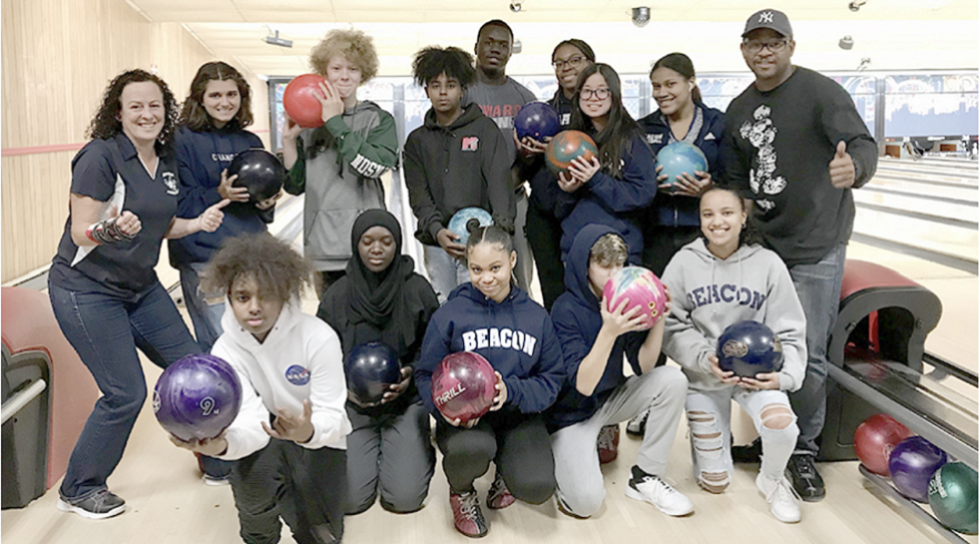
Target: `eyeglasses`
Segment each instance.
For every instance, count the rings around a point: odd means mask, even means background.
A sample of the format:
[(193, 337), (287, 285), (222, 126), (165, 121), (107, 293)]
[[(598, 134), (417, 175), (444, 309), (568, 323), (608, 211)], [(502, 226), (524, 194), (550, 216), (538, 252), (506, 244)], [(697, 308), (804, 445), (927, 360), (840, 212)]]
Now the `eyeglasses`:
[(599, 100), (603, 100), (607, 99), (610, 95), (610, 88), (601, 88), (593, 90), (589, 89), (582, 89), (580, 92), (580, 100), (589, 100), (594, 97)]
[(556, 71), (564, 69), (565, 66), (569, 66), (573, 68), (577, 68), (587, 61), (586, 57), (577, 56), (571, 58), (567, 60), (556, 60), (552, 62), (552, 65)]
[(785, 38), (781, 40), (774, 40), (766, 42), (752, 40), (743, 42), (745, 49), (750, 53), (755, 54), (760, 52), (764, 48), (768, 49), (771, 53), (776, 53), (784, 49), (788, 42)]

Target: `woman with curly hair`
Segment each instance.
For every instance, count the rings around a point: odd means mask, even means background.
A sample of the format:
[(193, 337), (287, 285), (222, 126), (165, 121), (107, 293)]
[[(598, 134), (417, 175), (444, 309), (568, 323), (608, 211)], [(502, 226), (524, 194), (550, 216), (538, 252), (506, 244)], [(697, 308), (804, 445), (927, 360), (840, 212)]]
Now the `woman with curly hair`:
[(49, 294), (59, 326), (93, 376), (103, 395), (97, 402), (75, 446), (60, 491), (59, 509), (97, 520), (124, 512), (126, 501), (109, 491), (105, 482), (119, 462), (129, 436), (148, 392), (136, 348), (140, 349), (154, 363), (163, 368), (185, 355), (201, 352), (154, 271), (164, 238), (176, 239), (200, 231), (214, 232), (221, 224), (228, 199), (216, 203), (191, 220), (176, 217), (180, 190), (171, 140), (177, 116), (177, 105), (167, 85), (158, 77), (139, 69), (119, 74), (107, 87), (99, 110), (90, 127), (91, 141), (73, 158), (69, 216), (49, 273)]
[(310, 61), (312, 70), (326, 79), (317, 97), (322, 107), (321, 118), (324, 124), (317, 128), (303, 129), (287, 117), (282, 133), (283, 157), (289, 173), (284, 190), (295, 195), (306, 193), (304, 213), (304, 254), (311, 260), (316, 271), (317, 294), (321, 297), (329, 285), (341, 277), (352, 254), (348, 237), (356, 217), (365, 210), (385, 207), (381, 176), (396, 164), (398, 144), (394, 118), (374, 102), (357, 100), (357, 88), (377, 75), (379, 61), (371, 38), (360, 30), (331, 30), (312, 51)]
[(347, 395), (340, 340), (332, 328), (321, 320), (301, 312), (300, 293), (310, 276), (310, 264), (287, 244), (267, 233), (244, 235), (229, 239), (208, 264), (204, 277), (205, 289), (226, 293), (228, 301), (222, 324), (225, 331), (217, 340), (211, 352), (231, 364), (243, 385), (241, 409), (228, 429), (215, 439), (185, 442), (171, 436), (176, 445), (206, 455), (234, 461), (230, 479), (240, 522), (240, 534), (245, 542), (277, 542), (281, 531), (280, 515), (287, 523), (297, 542), (339, 543), (343, 534), (343, 517), (347, 499), (347, 439), (352, 427), (345, 410)]

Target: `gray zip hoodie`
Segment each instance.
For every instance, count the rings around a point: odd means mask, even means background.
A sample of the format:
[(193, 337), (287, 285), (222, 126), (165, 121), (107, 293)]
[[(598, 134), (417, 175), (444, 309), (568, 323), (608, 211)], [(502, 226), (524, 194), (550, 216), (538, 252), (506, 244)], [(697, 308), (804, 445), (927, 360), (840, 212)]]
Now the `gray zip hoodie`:
[(723, 261), (708, 251), (704, 239), (700, 238), (683, 247), (667, 265), (662, 280), (671, 292), (673, 305), (665, 327), (663, 352), (682, 366), (692, 390), (717, 390), (729, 387), (716, 378), (709, 368), (708, 355), (715, 353), (718, 338), (729, 325), (746, 320), (758, 321), (770, 327), (782, 343), (785, 361), (779, 374), (780, 390), (793, 392), (799, 389), (803, 383), (807, 358), (805, 338), (806, 326), (804, 313), (786, 266), (775, 253), (758, 245), (743, 245)]

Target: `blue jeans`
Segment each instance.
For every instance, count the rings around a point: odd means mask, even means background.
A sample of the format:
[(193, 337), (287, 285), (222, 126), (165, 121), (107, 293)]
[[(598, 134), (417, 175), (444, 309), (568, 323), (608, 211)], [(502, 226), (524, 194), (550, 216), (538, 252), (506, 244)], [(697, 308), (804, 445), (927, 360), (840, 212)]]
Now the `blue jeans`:
[[(211, 348), (216, 340), (223, 332), (221, 321), (225, 308), (223, 293), (213, 294), (207, 294), (201, 290), (199, 276), (206, 265), (201, 262), (179, 267), (181, 286), (186, 307), (193, 324), (197, 341), (204, 352), (210, 352)], [(218, 302), (209, 304), (209, 298)]]
[(133, 426), (147, 396), (147, 385), (136, 349), (140, 349), (153, 363), (163, 368), (184, 356), (200, 352), (167, 292), (158, 282), (144, 291), (130, 296), (71, 291), (49, 284), (49, 295), (56, 318), (63, 333), (91, 373), (103, 395), (96, 403), (74, 447), (60, 491), (64, 498), (81, 498), (105, 488), (107, 479), (119, 463)]
[(795, 452), (816, 455), (818, 448), (817, 440), (823, 429), (826, 413), (826, 381), (828, 373), (827, 345), (839, 311), (840, 293), (846, 255), (846, 244), (840, 244), (835, 247), (817, 263), (796, 265), (788, 269), (806, 317), (806, 339), (808, 359), (805, 378), (801, 389), (789, 395), (793, 410), (797, 416), (800, 431)]
[(466, 262), (452, 257), (440, 246), (423, 245), (424, 264), (431, 284), (436, 293), (440, 305), (445, 303), (453, 289), (462, 284), (470, 281)]

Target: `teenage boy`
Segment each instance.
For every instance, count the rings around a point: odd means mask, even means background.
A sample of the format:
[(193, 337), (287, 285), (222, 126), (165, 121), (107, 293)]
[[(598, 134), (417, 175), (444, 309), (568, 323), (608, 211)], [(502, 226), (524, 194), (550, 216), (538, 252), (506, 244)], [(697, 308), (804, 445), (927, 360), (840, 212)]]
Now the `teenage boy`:
[(518, 258), (515, 273), (519, 286), (529, 292), (534, 266), (534, 261), (525, 233), (528, 202), (524, 181), (526, 175), (521, 173), (520, 163), (525, 159), (518, 157), (513, 139), (514, 119), (525, 104), (538, 100), (532, 92), (512, 78), (506, 75), (506, 67), (513, 51), (513, 31), (505, 21), (494, 19), (483, 24), (479, 29), (474, 50), (476, 57), (476, 82), (465, 91), (464, 104), (475, 103), (479, 105), (484, 114), (496, 123), (507, 142), (508, 163), (511, 168), (511, 180), (516, 200), (515, 228), (513, 236)]
[[(826, 414), (827, 343), (837, 315), (845, 258), (845, 249), (852, 231), (855, 209), (852, 191), (868, 182), (876, 170), (878, 149), (848, 94), (838, 83), (813, 71), (791, 64), (795, 46), (789, 18), (781, 12), (767, 8), (752, 15), (745, 24), (741, 49), (744, 60), (757, 79), (729, 105), (727, 112), (723, 156), (728, 182), (754, 203), (752, 214), (767, 247), (776, 252), (788, 268), (806, 316), (808, 367), (802, 388), (789, 395), (800, 429), (796, 450), (789, 463), (790, 476), (796, 492), (806, 501), (820, 501), (825, 495), (824, 484), (814, 464)], [(734, 448), (733, 457), (737, 460), (758, 460), (761, 444), (751, 448)]]
[(403, 162), (410, 203), (418, 220), (417, 239), (423, 244), (425, 265), (432, 285), (441, 303), (445, 302), (450, 292), (458, 285), (470, 281), (465, 264), (465, 247), (458, 236), (446, 228), (453, 214), (464, 207), (479, 207), (491, 213), (494, 223), (513, 233), (515, 214), (514, 194), (511, 188), (506, 141), (497, 127), (475, 103), (461, 107), (462, 94), (476, 79), (472, 56), (456, 47), (441, 48), (430, 47), (418, 51), (413, 62), (414, 81), (424, 88), (432, 104), (424, 119), (424, 124), (409, 135), (404, 147)]
[[(648, 331), (643, 331), (637, 307), (624, 312), (625, 303), (609, 311), (601, 300), (602, 289), (608, 279), (626, 263), (629, 250), (622, 236), (609, 226), (593, 224), (584, 227), (575, 238), (565, 262), (565, 292), (555, 302), (552, 317), (565, 357), (567, 379), (556, 403), (550, 411), (549, 426), (556, 469), (558, 506), (567, 514), (584, 519), (598, 511), (604, 499), (605, 487), (595, 444), (601, 427), (626, 421), (645, 410), (651, 411), (626, 491), (627, 497), (649, 502), (667, 515), (682, 516), (693, 512), (693, 505), (688, 498), (671, 487), (663, 478), (680, 417), (683, 413), (688, 383), (683, 373), (674, 366), (655, 367), (660, 352), (664, 329), (664, 318)], [(623, 371), (624, 354), (635, 376), (626, 377)]]

